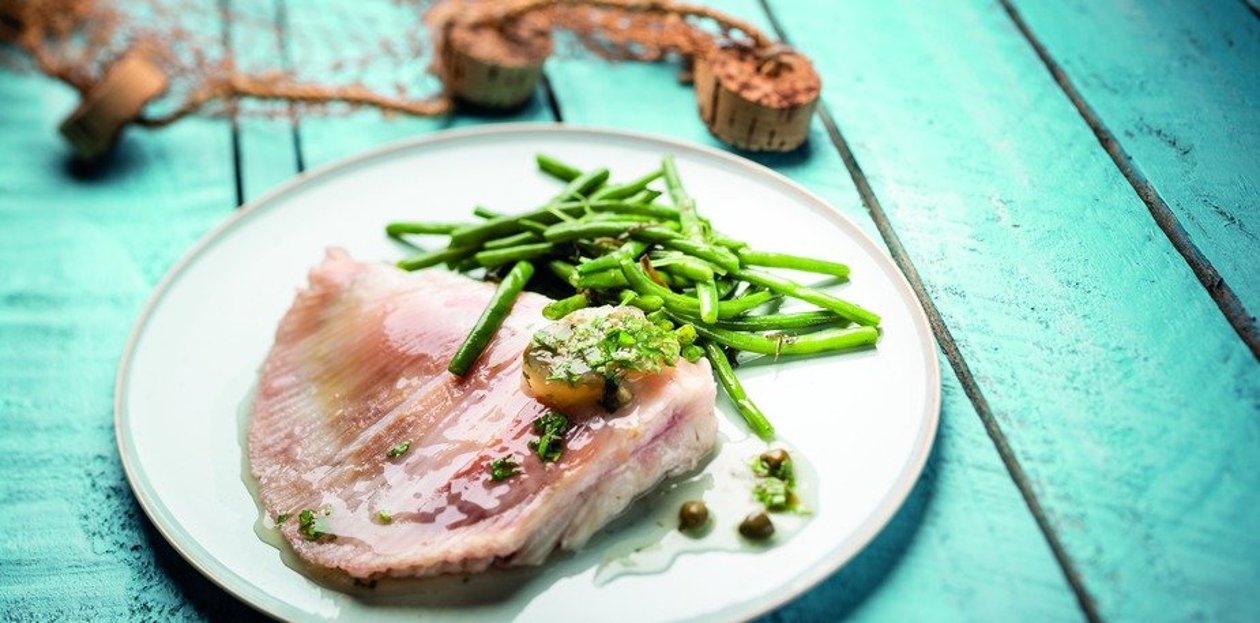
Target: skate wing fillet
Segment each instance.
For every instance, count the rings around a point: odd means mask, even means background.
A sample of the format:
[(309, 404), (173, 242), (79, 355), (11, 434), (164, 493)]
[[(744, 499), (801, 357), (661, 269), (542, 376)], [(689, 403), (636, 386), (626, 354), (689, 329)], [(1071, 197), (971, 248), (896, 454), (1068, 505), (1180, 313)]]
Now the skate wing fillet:
[[(531, 423), (549, 410), (522, 389), (522, 354), (535, 331), (546, 323), (539, 312), (550, 299), (526, 291), (471, 371), (461, 380), (445, 367), (494, 293), (494, 285), (435, 268), (409, 274), (389, 265), (360, 263), (336, 248), (309, 274), (309, 285), (299, 293), (277, 329), (275, 343), (262, 368), (248, 430), (248, 455), (262, 503), (272, 516), (288, 516), (278, 528), (302, 559), (313, 566), (341, 571), (353, 577), (412, 576), (481, 571), (493, 565), (538, 565), (556, 548), (574, 550), (662, 478), (692, 469), (711, 451), (716, 437), (715, 388), (708, 362), (678, 360), (675, 366), (638, 382), (632, 402), (609, 414), (596, 407), (575, 415), (560, 459), (543, 463), (526, 445), (536, 436)], [(492, 480), (490, 464), (503, 456), (518, 462), (520, 474), (500, 481)]]

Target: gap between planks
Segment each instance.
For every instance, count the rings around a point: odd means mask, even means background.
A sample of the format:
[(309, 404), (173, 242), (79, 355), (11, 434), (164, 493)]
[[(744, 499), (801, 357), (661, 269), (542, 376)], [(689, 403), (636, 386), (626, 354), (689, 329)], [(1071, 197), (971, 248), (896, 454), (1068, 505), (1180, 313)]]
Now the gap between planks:
[[(293, 64), (288, 40), (289, 26), (287, 6), (286, 0), (274, 0), (274, 14), (275, 30), (281, 58), (282, 66), (285, 71), (292, 71)], [(298, 175), (303, 173), (306, 169), (301, 140), (299, 112), (296, 103), (288, 102), (287, 109), (290, 121), (292, 142), (295, 155), (295, 164)]]
[(563, 123), (563, 117), (561, 108), (548, 76), (544, 70), (540, 83), (545, 97), (546, 103), (556, 123)]
[[(234, 98), (227, 103), (230, 126), (231, 147), (233, 163), (233, 173), (235, 188), (235, 207), (239, 208), (244, 202), (244, 192), (242, 174), (242, 164), (240, 138), (240, 130), (238, 120), (238, 101)], [(231, 0), (218, 0), (218, 7), (221, 18), (221, 44), (225, 52), (230, 53), (233, 48), (231, 40), (232, 31), (231, 8)]]
[[(233, 98), (228, 103), (230, 116), (234, 175), (236, 188), (236, 207), (240, 208), (246, 202), (242, 166), (241, 135), (239, 121), (239, 98)], [(292, 63), (287, 39), (288, 29), (288, 15), (285, 0), (273, 0), (273, 21), (283, 71), (291, 71)], [(301, 141), (299, 114), (296, 103), (288, 102), (286, 106), (290, 124), (291, 141), (294, 152), (296, 171), (300, 174), (306, 170)], [(234, 56), (236, 51), (232, 41), (232, 18), (233, 0), (219, 0), (218, 4), (222, 18), (222, 41), (225, 51)]]
[[(1251, 315), (1226, 281), (1192, 241), (1164, 199), (1145, 176), (1135, 166), (1132, 158), (1107, 127), (1101, 118), (1084, 99), (1058, 63), (1052, 58), (1044, 45), (1031, 30), (1019, 12), (1009, 0), (998, 0), (1006, 13), (1091, 130), (1102, 147), (1145, 205), (1156, 223), (1189, 266), (1198, 280), (1215, 302), (1228, 322), (1256, 358), (1260, 360), (1260, 330), (1257, 326), (1256, 317)], [(1257, 10), (1255, 4), (1247, 2), (1254, 14)]]
[[(1093, 599), (1085, 588), (1083, 579), (1052, 526), (1033, 489), (1031, 482), (997, 422), (994, 414), (943, 318), (927, 291), (918, 273), (847, 142), (826, 105), (819, 102), (818, 115), (858, 191), (862, 202), (870, 214), (891, 255), (924, 307), (930, 325), (940, 346), (982, 422), (1002, 461), (1050, 548), (1087, 620), (1094, 622), (1102, 621)], [(790, 42), (768, 0), (757, 0), (776, 34), (785, 44)]]

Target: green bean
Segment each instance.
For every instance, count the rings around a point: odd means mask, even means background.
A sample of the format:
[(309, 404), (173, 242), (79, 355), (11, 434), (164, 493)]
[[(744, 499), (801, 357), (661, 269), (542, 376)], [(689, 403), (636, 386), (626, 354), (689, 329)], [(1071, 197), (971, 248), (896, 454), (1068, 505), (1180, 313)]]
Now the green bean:
[[(874, 344), (878, 340), (879, 329), (869, 326), (825, 329), (817, 332), (799, 335), (778, 334), (772, 337), (758, 334), (727, 330), (695, 323), (697, 333), (709, 340), (738, 350), (773, 356), (804, 355), (845, 350)], [(675, 315), (676, 320), (687, 321), (686, 317)]]
[(522, 227), (521, 222), (537, 219), (541, 222), (549, 223), (555, 220), (554, 216), (544, 209), (530, 212), (520, 215), (506, 215), (493, 218), (482, 223), (461, 228), (451, 234), (451, 240), (453, 244), (468, 245), (478, 245), (487, 240), (517, 233)]
[(496, 212), (489, 208), (484, 206), (475, 206), (473, 209), (473, 215), (482, 218), (498, 218), (504, 215), (500, 212)]
[(541, 236), (531, 231), (524, 231), (518, 233), (500, 238), (489, 240), (482, 245), (484, 249), (495, 249), (509, 247), (538, 241), (542, 240)]
[(517, 222), (521, 229), (527, 232), (532, 233), (541, 238), (541, 234), (545, 231), (548, 225), (529, 219), (522, 219)]
[(643, 227), (641, 223), (610, 221), (579, 221), (571, 223), (565, 223), (554, 225), (543, 234), (549, 242), (562, 242), (579, 239), (597, 237), (611, 237), (627, 235), (637, 239), (674, 249), (713, 263), (728, 271), (739, 269), (739, 259), (728, 250), (687, 239), (670, 229), (667, 225)]
[(589, 210), (600, 213), (607, 212), (652, 216), (666, 220), (677, 219), (677, 211), (663, 206), (631, 204), (619, 201), (611, 202), (570, 202), (544, 206), (535, 210), (521, 214), (499, 216), (484, 222), (459, 228), (451, 234), (451, 243), (462, 246), (480, 244), (486, 240), (512, 234), (523, 228), (526, 221), (547, 225), (557, 222), (557, 212), (574, 217), (580, 216)]
[(594, 193), (591, 197), (593, 200), (604, 199), (624, 199), (632, 196), (645, 190), (650, 183), (660, 177), (663, 173), (660, 168), (630, 183), (607, 186)]
[(694, 363), (705, 356), (704, 348), (694, 343), (682, 347), (680, 351), (680, 355), (689, 362)]
[(654, 295), (639, 295), (635, 292), (631, 290), (623, 290), (623, 295), (627, 292), (633, 295), (627, 300), (623, 300), (623, 304), (628, 304), (643, 310), (646, 314), (660, 310), (664, 305), (664, 301), (661, 297)]
[(774, 437), (774, 428), (764, 414), (747, 395), (742, 385), (737, 378), (727, 356), (719, 346), (711, 342), (705, 342), (704, 351), (719, 381), (749, 427), (762, 439), (768, 440)]
[(409, 272), (460, 259), (472, 254), (474, 250), (472, 247), (459, 247), (451, 246), (446, 248), (428, 252), (401, 260), (396, 264), (400, 268)]
[(448, 366), (448, 370), (457, 376), (464, 376), (472, 367), (510, 312), (515, 300), (529, 280), (534, 271), (533, 265), (525, 260), (516, 263), (499, 285), (486, 308), (477, 321), (472, 330), (455, 354)]
[(581, 289), (599, 289), (622, 288), (627, 287), (628, 282), (620, 269), (609, 269), (603, 271), (585, 274), (580, 274), (570, 283), (575, 287)]
[(464, 225), (457, 224), (422, 222), (395, 222), (387, 225), (386, 230), (387, 236), (396, 237), (407, 234), (428, 235), (449, 235)]
[(715, 272), (709, 263), (684, 255), (677, 255), (652, 260), (652, 264), (655, 268), (665, 270), (695, 282), (713, 280)]
[(720, 299), (728, 299), (735, 291), (739, 287), (739, 282), (735, 280), (717, 278), (715, 281)]
[[(727, 271), (737, 270), (739, 266), (739, 259), (728, 250), (724, 248), (710, 245), (681, 237), (675, 234), (675, 236), (659, 242), (661, 245), (707, 261)], [(642, 233), (638, 232), (632, 232), (633, 237), (645, 237), (656, 232)]]
[(696, 292), (698, 300), (700, 317), (703, 322), (712, 324), (718, 320), (718, 311), (717, 309), (719, 302), (716, 285), (711, 277), (706, 281), (701, 281), (696, 283)]
[(579, 207), (594, 212), (606, 212), (636, 214), (654, 217), (664, 221), (677, 221), (679, 217), (678, 211), (669, 206), (653, 203), (636, 203), (626, 200), (589, 200), (587, 201), (578, 201), (562, 202), (559, 206), (567, 209), (571, 207)]
[(544, 307), (541, 314), (548, 320), (558, 320), (579, 309), (586, 308), (589, 304), (589, 300), (585, 293), (580, 292), (569, 297), (551, 302)]
[(677, 338), (680, 344), (685, 346), (694, 343), (697, 338), (697, 334), (695, 328), (692, 324), (682, 324), (678, 329), (676, 333)]
[(627, 203), (643, 205), (650, 204), (662, 194), (660, 191), (650, 189), (646, 189), (625, 199)]
[(640, 222), (630, 221), (614, 221), (594, 220), (559, 223), (551, 226), (543, 234), (548, 241), (557, 243), (585, 239), (607, 237), (617, 237), (638, 229), (652, 229)]
[(566, 283), (571, 283), (577, 276), (576, 268), (570, 263), (559, 260), (550, 260), (547, 265), (550, 271), (560, 279)]
[[(663, 299), (666, 307), (674, 311), (698, 316), (700, 312), (698, 299), (678, 294), (652, 281), (638, 264), (624, 258), (620, 263), (621, 270), (629, 285), (642, 295), (657, 295)], [(776, 295), (768, 290), (748, 296), (718, 302), (718, 318), (733, 318), (772, 300)]]
[[(760, 332), (773, 331), (794, 330), (826, 326), (846, 326), (850, 321), (826, 310), (814, 310), (803, 312), (749, 316), (725, 320), (721, 319), (711, 324), (717, 328), (738, 331)], [(684, 314), (677, 314), (689, 322), (698, 323), (700, 318)]]
[(659, 224), (661, 219), (647, 215), (625, 213), (599, 212), (583, 217), (589, 221), (616, 221), (628, 223)]
[(642, 241), (628, 240), (618, 249), (610, 253), (582, 263), (577, 266), (577, 272), (581, 274), (587, 274), (609, 269), (619, 269), (620, 258), (625, 257), (635, 261), (647, 249), (648, 245)]
[(871, 326), (878, 326), (881, 319), (879, 315), (854, 304), (784, 278), (754, 270), (742, 269), (732, 272), (732, 276), (755, 285), (760, 285), (779, 293), (808, 302), (831, 311), (860, 325)]
[(553, 157), (543, 154), (536, 154), (535, 158), (538, 168), (542, 171), (556, 178), (566, 182), (570, 182), (581, 175), (581, 171), (578, 169), (560, 161)]
[(470, 256), (448, 262), (447, 265), (451, 270), (458, 272), (468, 272), (481, 267), (480, 263), (476, 261), (475, 257)]
[(748, 246), (747, 243), (716, 233), (710, 233), (710, 240), (713, 244), (737, 251)]
[(555, 204), (578, 197), (586, 197), (599, 188), (608, 180), (610, 174), (608, 168), (602, 168), (583, 173), (569, 182), (562, 191), (552, 198), (549, 204)]
[(742, 263), (746, 265), (781, 268), (813, 273), (829, 275), (843, 279), (848, 279), (850, 268), (844, 264), (806, 257), (787, 254), (756, 251), (745, 247), (738, 250), (737, 254)]
[(540, 256), (548, 254), (554, 250), (554, 245), (546, 242), (525, 244), (520, 245), (477, 252), (474, 257), (478, 264), (488, 268), (502, 265), (510, 262), (533, 259)]
[(705, 229), (696, 210), (695, 202), (683, 188), (673, 155), (668, 153), (662, 160), (662, 170), (666, 187), (675, 206), (679, 211), (683, 235), (690, 239), (697, 241), (706, 241)]

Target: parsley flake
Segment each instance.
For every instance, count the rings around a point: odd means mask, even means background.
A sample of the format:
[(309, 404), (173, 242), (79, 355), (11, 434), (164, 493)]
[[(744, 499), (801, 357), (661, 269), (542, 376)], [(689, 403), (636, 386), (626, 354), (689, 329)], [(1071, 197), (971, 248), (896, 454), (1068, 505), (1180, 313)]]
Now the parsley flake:
[(496, 482), (505, 480), (521, 473), (520, 466), (512, 456), (505, 456), (494, 460), (490, 463), (491, 479)]
[(326, 518), (331, 516), (332, 511), (331, 507), (325, 506), (318, 510), (304, 509), (299, 514), (299, 533), (309, 540), (316, 541), (334, 540), (337, 536), (328, 531), (329, 526)]
[(395, 459), (407, 453), (411, 446), (412, 441), (409, 438), (393, 446), (387, 453), (387, 458), (391, 459)]
[(537, 439), (528, 442), (528, 447), (536, 453), (543, 462), (553, 462), (559, 459), (563, 451), (563, 442), (564, 436), (570, 428), (570, 423), (566, 416), (556, 411), (551, 411), (535, 419), (532, 424), (533, 430), (538, 435)]

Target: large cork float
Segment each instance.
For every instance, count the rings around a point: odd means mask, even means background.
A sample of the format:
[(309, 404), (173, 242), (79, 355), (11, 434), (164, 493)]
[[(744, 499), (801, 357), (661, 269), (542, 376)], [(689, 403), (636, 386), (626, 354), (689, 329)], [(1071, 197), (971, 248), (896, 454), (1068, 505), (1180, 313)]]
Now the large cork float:
[(712, 134), (721, 140), (744, 150), (784, 152), (797, 148), (806, 140), (821, 88), (821, 80), (810, 62), (805, 56), (781, 47), (760, 51), (744, 46), (716, 48), (694, 60), (694, 83), (700, 115)]
[(60, 125), (60, 133), (67, 139), (78, 158), (86, 160), (96, 159), (109, 151), (117, 141), (125, 125), (140, 115), (144, 106), (166, 90), (168, 83), (167, 75), (140, 50), (131, 50), (111, 65), (102, 80), (88, 91), (77, 108)]
[(440, 52), (440, 71), (446, 90), (460, 101), (487, 109), (511, 109), (525, 104), (532, 96), (541, 77), (543, 64), (553, 50), (551, 32), (537, 21), (526, 17), (505, 22), (468, 23), (452, 20), (446, 27)]

